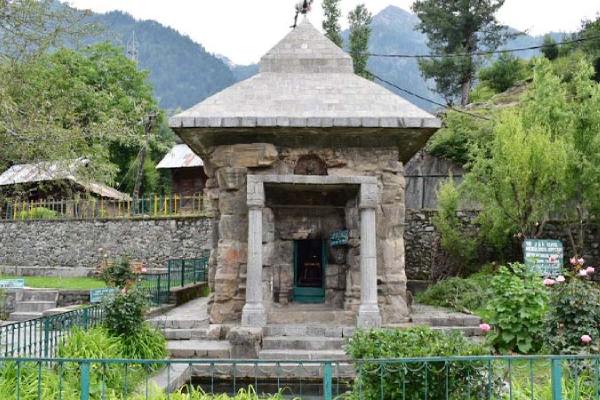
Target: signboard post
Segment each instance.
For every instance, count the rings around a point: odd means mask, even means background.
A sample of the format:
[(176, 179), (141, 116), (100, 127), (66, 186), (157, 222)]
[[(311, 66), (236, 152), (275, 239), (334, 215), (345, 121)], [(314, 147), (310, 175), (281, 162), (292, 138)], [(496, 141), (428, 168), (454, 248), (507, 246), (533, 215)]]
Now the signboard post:
[(556, 276), (560, 274), (564, 261), (564, 250), (562, 242), (557, 240), (526, 239), (523, 244), (523, 248), (525, 264), (530, 268), (530, 270), (542, 276)]
[(24, 279), (10, 279), (6, 280), (0, 280), (0, 289), (6, 289), (23, 288), (25, 287), (25, 283)]
[(334, 246), (332, 247), (347, 245), (349, 240), (349, 231), (347, 230), (339, 230), (341, 231), (337, 231), (333, 232), (330, 238), (331, 246)]
[(117, 292), (117, 289), (113, 288), (105, 288), (101, 289), (94, 289), (90, 290), (90, 303), (100, 303), (106, 297), (112, 295)]

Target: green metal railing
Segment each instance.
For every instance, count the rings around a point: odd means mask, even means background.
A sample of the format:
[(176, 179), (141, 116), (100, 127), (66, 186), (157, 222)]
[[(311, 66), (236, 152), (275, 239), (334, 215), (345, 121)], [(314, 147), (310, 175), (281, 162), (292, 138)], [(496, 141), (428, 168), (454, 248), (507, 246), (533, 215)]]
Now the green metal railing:
[(25, 321), (9, 323), (0, 327), (0, 356), (5, 357), (50, 357), (55, 355), (59, 344), (68, 337), (72, 328), (77, 327), (85, 329), (98, 325), (103, 319), (103, 308), (99, 305), (79, 309), (56, 315), (42, 317)]
[(189, 259), (173, 259), (168, 261), (167, 266), (167, 272), (145, 274), (141, 275), (138, 284), (147, 294), (150, 301), (155, 304), (163, 304), (168, 303), (171, 293), (171, 289), (199, 283), (207, 282), (208, 255), (199, 258)]
[[(328, 400), (336, 398), (362, 399), (445, 400), (471, 399), (560, 400), (592, 400), (600, 397), (598, 356), (563, 356), (501, 357), (484, 356), (480, 357), (435, 357), (429, 358), (340, 361), (197, 360), (109, 360), (30, 358), (0, 358), (0, 379), (12, 379), (10, 393), (0, 393), (1, 398), (26, 399), (18, 394), (34, 387), (42, 400), (49, 391), (57, 398), (72, 398), (75, 394), (80, 400), (117, 398), (122, 399), (149, 400), (170, 398), (169, 392), (191, 393), (195, 388), (209, 394), (231, 394), (250, 386), (260, 396), (281, 392), (286, 398), (322, 398)], [(158, 389), (158, 383), (167, 394)]]

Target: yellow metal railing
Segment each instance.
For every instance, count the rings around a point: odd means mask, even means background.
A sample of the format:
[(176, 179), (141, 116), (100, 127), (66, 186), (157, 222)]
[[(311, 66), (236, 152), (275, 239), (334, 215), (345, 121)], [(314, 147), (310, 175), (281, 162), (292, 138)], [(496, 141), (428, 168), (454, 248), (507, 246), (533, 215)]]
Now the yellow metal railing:
[(98, 198), (82, 198), (55, 200), (51, 199), (26, 200), (16, 199), (7, 200), (0, 204), (0, 219), (17, 221), (36, 220), (94, 219), (151, 218), (189, 216), (204, 216), (204, 202), (201, 194), (190, 195), (172, 194), (164, 195), (154, 194), (152, 195), (129, 200), (118, 200)]

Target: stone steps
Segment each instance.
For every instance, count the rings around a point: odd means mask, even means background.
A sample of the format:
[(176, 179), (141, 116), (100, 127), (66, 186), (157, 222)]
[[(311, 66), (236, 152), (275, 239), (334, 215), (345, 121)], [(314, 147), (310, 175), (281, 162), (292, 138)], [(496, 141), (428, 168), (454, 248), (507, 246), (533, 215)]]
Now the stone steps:
[(305, 324), (309, 321), (308, 325), (321, 326), (324, 324), (340, 326), (353, 325), (354, 313), (349, 311), (335, 310), (325, 310), (318, 308), (312, 310), (308, 309), (304, 310), (295, 310), (291, 313), (290, 310), (272, 310), (268, 315), (267, 323), (272, 325), (281, 324)]
[(231, 358), (231, 346), (228, 341), (212, 340), (172, 340), (167, 342), (167, 349), (171, 357), (175, 359), (227, 359)]
[(22, 301), (15, 304), (15, 312), (19, 313), (22, 312), (34, 312), (43, 313), (44, 311), (56, 308), (56, 301)]
[(9, 321), (15, 322), (19, 322), (26, 321), (42, 317), (44, 313), (40, 312), (14, 312), (9, 315)]
[(262, 329), (264, 336), (300, 336), (323, 337), (335, 337), (339, 338), (344, 337), (351, 337), (356, 328), (353, 326), (325, 326), (323, 325), (319, 326), (288, 324), (277, 324), (273, 325), (269, 325)]
[(167, 340), (218, 340), (220, 336), (221, 332), (220, 326), (213, 325), (208, 327), (201, 328), (181, 329), (172, 329), (170, 328), (162, 329), (162, 331), (165, 336)]
[(56, 303), (58, 299), (59, 294), (57, 290), (31, 289), (24, 289), (21, 294), (21, 301), (25, 302), (34, 301), (43, 301), (52, 302)]
[(314, 351), (327, 350), (341, 350), (346, 341), (344, 338), (320, 337), (294, 336), (270, 336), (263, 339), (263, 350), (284, 350), (288, 349), (297, 350), (310, 350)]
[(411, 322), (416, 325), (427, 325), (433, 327), (454, 327), (458, 326), (469, 327), (477, 326), (481, 323), (481, 319), (479, 317), (465, 314), (465, 315), (430, 316), (424, 315), (416, 315), (411, 318)]
[(343, 361), (349, 359), (343, 350), (297, 350), (287, 349), (283, 350), (275, 349), (270, 350), (261, 350), (259, 353), (259, 359), (266, 360), (282, 361), (297, 360), (309, 361), (310, 360), (336, 360)]

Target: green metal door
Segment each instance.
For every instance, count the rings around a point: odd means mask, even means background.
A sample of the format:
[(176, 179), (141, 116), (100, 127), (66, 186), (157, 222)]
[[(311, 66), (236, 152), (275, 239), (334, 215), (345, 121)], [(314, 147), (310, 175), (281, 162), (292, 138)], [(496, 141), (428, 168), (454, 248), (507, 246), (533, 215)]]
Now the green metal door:
[(327, 240), (300, 240), (294, 242), (294, 278), (293, 301), (300, 303), (323, 303), (325, 300), (325, 280), (328, 256), (328, 251)]

